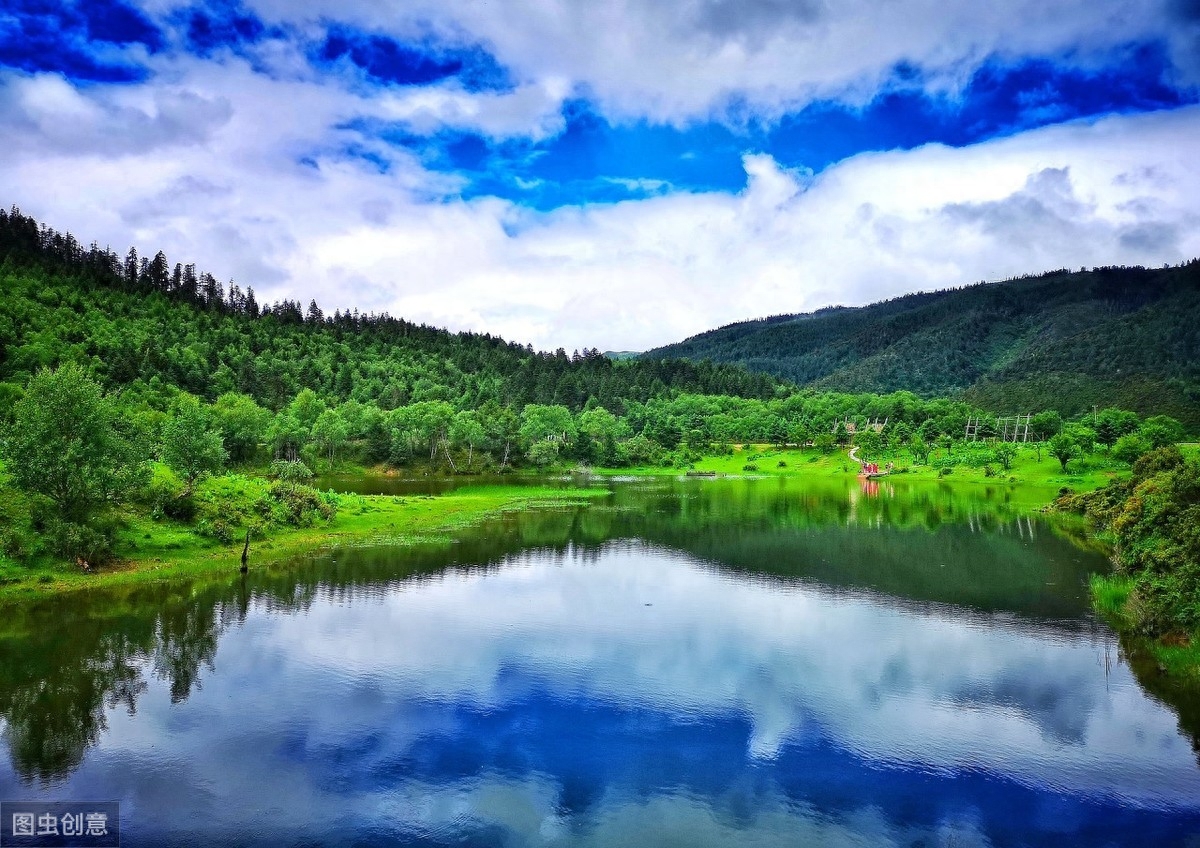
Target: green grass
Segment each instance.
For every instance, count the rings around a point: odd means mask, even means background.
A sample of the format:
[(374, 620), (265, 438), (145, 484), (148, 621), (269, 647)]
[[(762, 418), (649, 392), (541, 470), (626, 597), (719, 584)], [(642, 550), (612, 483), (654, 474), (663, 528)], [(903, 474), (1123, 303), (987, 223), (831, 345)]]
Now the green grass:
[[(380, 496), (338, 495), (338, 514), (331, 522), (304, 528), (272, 529), (267, 538), (251, 542), (252, 568), (278, 562), (295, 555), (334, 546), (396, 544), (451, 536), (454, 532), (504, 510), (546, 508), (573, 504), (604, 493), (598, 490), (564, 489), (521, 486), (490, 486), (462, 490), (439, 496)], [(99, 586), (109, 586), (198, 576), (215, 572), (226, 573), (238, 567), (243, 542), (223, 544), (197, 534), (184, 523), (152, 520), (143, 514), (128, 513), (116, 547), (117, 562), (96, 573), (84, 573), (71, 564), (43, 560), (27, 565), (0, 559), (0, 600), (20, 599)]]
[(1090, 585), (1093, 606), (1114, 628), (1137, 642), (1138, 649), (1146, 651), (1153, 659), (1159, 673), (1165, 674), (1189, 685), (1200, 684), (1200, 633), (1194, 633), (1182, 638), (1177, 634), (1172, 638), (1158, 639), (1135, 635), (1134, 616), (1130, 614), (1128, 604), (1133, 588), (1133, 581), (1129, 576), (1118, 574), (1103, 575), (1097, 574), (1091, 576)]
[[(1043, 452), (1040, 462), (1033, 448), (1022, 447), (1008, 471), (991, 462), (993, 476), (986, 475), (983, 462), (975, 466), (968, 451), (958, 447), (948, 454), (944, 449), (938, 449), (930, 456), (930, 465), (916, 465), (905, 451), (872, 461), (895, 462), (897, 479), (938, 481), (947, 483), (1016, 484), (1031, 490), (1032, 499), (1041, 499), (1040, 506), (1046, 506), (1063, 486), (1082, 491), (1098, 488), (1116, 477), (1129, 474), (1128, 466), (1110, 460), (1100, 452), (1082, 460), (1071, 460), (1065, 473), (1060, 463)], [(844, 447), (830, 454), (822, 454), (814, 449), (780, 448), (767, 445), (736, 446), (732, 456), (704, 456), (687, 469), (641, 466), (629, 468), (598, 469), (597, 473), (613, 476), (679, 476), (687, 471), (731, 475), (828, 477), (857, 476), (859, 469)], [(942, 473), (939, 466), (949, 461), (954, 463), (948, 474)]]
[(1115, 624), (1125, 622), (1125, 607), (1133, 587), (1133, 581), (1127, 576), (1115, 574), (1093, 574), (1090, 579), (1090, 589), (1094, 608)]

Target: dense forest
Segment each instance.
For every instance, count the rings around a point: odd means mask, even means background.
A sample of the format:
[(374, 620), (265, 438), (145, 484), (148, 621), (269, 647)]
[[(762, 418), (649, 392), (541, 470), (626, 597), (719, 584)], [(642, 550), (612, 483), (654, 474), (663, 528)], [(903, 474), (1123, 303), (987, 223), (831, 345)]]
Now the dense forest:
[[(543, 353), (487, 335), (448, 332), (388, 316), (322, 311), (316, 302), (259, 304), (254, 291), (157, 255), (117, 254), (40, 225), (16, 210), (0, 213), (0, 506), (0, 556), (23, 562), (44, 555), (104, 559), (127, 509), (172, 520), (223, 541), (250, 528), (304, 524), (331, 518), (337, 502), (307, 485), (313, 473), (349, 464), (398, 466), (427, 473), (469, 474), (572, 465), (688, 467), (705, 453), (730, 452), (730, 443), (801, 444), (827, 453), (852, 440), (870, 454), (902, 451), (925, 463), (934, 447), (963, 439), (970, 420), (979, 443), (1001, 432), (996, 417), (960, 398), (924, 398), (910, 391), (847, 393), (798, 387), (735, 365), (662, 358), (615, 360), (596, 351)], [(1063, 462), (1100, 445), (1126, 460), (1185, 436), (1178, 420), (1107, 407), (1075, 422), (1048, 408), (1033, 416), (1027, 433)], [(212, 482), (230, 468), (254, 473), (236, 481)]]
[(259, 306), (253, 287), (221, 282), (192, 264), (170, 264), (162, 251), (147, 259), (131, 248), (124, 258), (93, 244), (85, 249), (71, 234), (57, 233), (15, 210), (0, 213), (0, 270), (5, 298), (0, 307), (0, 380), (20, 384), (39, 368), (67, 360), (82, 362), (108, 387), (129, 386), (138, 395), (171, 385), (210, 400), (230, 390), (245, 393), (267, 408), (278, 409), (305, 387), (336, 401), (354, 400), (388, 409), (419, 401), (449, 401), (461, 406), (477, 406), (489, 400), (505, 405), (560, 404), (577, 411), (591, 399), (610, 407), (628, 399), (645, 401), (670, 389), (766, 399), (787, 391), (775, 379), (738, 368), (670, 360), (622, 363), (619, 367), (596, 350), (544, 353), (485, 334), (449, 332), (381, 314), (324, 313), (318, 305), (285, 301)]
[(1034, 412), (1051, 407), (1068, 416), (1113, 405), (1146, 414), (1169, 414), (1194, 427), (1200, 424), (1200, 259), (1178, 267), (1158, 269), (1115, 267), (1073, 272), (1062, 270), (1006, 282), (909, 295), (860, 308), (830, 308), (804, 315), (786, 315), (729, 325), (644, 354), (644, 362), (669, 357), (737, 364), (814, 388), (841, 391), (891, 392), (902, 388), (925, 396), (954, 395), (993, 411)]

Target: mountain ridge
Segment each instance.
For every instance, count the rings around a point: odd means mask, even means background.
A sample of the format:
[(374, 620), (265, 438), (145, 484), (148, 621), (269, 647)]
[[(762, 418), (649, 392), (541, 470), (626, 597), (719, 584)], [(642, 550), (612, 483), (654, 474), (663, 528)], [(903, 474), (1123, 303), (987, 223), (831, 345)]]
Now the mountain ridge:
[(952, 395), (994, 410), (1053, 408), (1071, 416), (1098, 406), (1120, 405), (1145, 414), (1168, 414), (1200, 425), (1200, 259), (1165, 268), (1108, 267), (1072, 272), (1064, 269), (1003, 281), (913, 293), (859, 307), (831, 306), (810, 313), (788, 314), (730, 324), (642, 354), (644, 359), (679, 358), (742, 366), (816, 389), (883, 392), (908, 390), (924, 396)]

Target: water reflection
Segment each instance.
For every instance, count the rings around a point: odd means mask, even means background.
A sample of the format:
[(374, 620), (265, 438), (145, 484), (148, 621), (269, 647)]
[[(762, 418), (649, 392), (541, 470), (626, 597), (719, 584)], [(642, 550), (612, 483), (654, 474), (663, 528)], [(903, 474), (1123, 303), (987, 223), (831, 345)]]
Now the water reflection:
[(285, 572), (264, 571), (200, 586), (160, 587), (24, 607), (6, 620), (0, 667), (0, 711), (12, 766), (0, 767), (0, 796), (119, 797), (127, 803), (129, 844), (898, 844), (1181, 844), (1200, 828), (1200, 770), (1173, 713), (1145, 695), (1117, 655), (1112, 635), (1088, 617), (1078, 587), (1092, 560), (1043, 528), (1016, 530), (1015, 518), (963, 503), (931, 533), (926, 517), (940, 493), (888, 500), (888, 513), (859, 500), (855, 523), (847, 490), (810, 499), (771, 487), (620, 486), (605, 507), (507, 516), (459, 543), (414, 549), (340, 551)]

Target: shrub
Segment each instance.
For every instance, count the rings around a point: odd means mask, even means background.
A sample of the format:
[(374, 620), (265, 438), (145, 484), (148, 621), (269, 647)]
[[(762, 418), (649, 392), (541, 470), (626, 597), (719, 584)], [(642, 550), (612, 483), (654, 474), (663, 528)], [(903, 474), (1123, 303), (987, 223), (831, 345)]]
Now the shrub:
[(1151, 449), (1151, 443), (1137, 434), (1127, 434), (1118, 438), (1111, 451), (1111, 456), (1116, 460), (1132, 464), (1141, 456)]
[(295, 526), (310, 526), (318, 520), (330, 520), (336, 515), (336, 495), (324, 494), (309, 486), (279, 481), (271, 485), (269, 494), (272, 504), (272, 517), (277, 523)]
[(281, 481), (291, 483), (302, 483), (312, 479), (314, 475), (312, 471), (305, 463), (298, 461), (275, 460), (270, 467), (270, 475)]
[(55, 553), (68, 559), (83, 560), (91, 564), (102, 563), (110, 559), (115, 528), (110, 524), (100, 520), (87, 524), (73, 522), (53, 516), (44, 523), (43, 532), (52, 549)]
[(743, 464), (742, 471), (755, 472), (759, 471), (759, 466), (754, 463), (748, 463), (744, 465)]
[(229, 524), (226, 520), (218, 518), (219, 519), (204, 519), (197, 523), (196, 527), (196, 531), (199, 535), (214, 539), (222, 543), (228, 544), (233, 541), (233, 531)]

